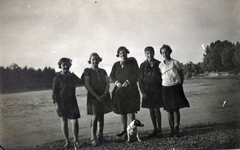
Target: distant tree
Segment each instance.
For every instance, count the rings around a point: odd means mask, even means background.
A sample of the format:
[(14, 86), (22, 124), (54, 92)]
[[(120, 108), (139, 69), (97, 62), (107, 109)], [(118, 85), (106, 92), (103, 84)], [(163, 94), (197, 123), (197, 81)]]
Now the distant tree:
[(234, 69), (233, 56), (234, 58), (235, 47), (233, 43), (226, 41), (222, 44), (224, 44), (224, 46), (221, 53), (220, 53), (222, 65), (223, 65), (223, 70), (225, 71)]
[(208, 71), (207, 63), (208, 64), (209, 63), (209, 59), (207, 59), (207, 57), (210, 52), (210, 46), (207, 45), (205, 49), (205, 54), (203, 54), (203, 62), (201, 63), (201, 67), (204, 72)]
[(53, 69), (49, 67), (45, 67), (43, 70), (43, 76), (47, 83), (48, 81), (48, 83), (51, 82), (52, 82), (53, 78), (55, 75), (55, 69)]
[(41, 69), (37, 69), (37, 70), (31, 67), (28, 67), (26, 66), (22, 68), (20, 67), (15, 63), (12, 64), (5, 68), (1, 66), (0, 67), (0, 93), (9, 92), (20, 89), (31, 88), (47, 87), (51, 87), (52, 81), (55, 75), (55, 69), (49, 67), (45, 67), (43, 71)]
[(201, 62), (200, 66), (202, 71), (204, 72), (208, 71), (207, 66), (207, 65), (204, 61), (202, 62)]
[(11, 63), (13, 64), (9, 65), (9, 67), (11, 70), (15, 70), (21, 68), (15, 63)]
[[(216, 43), (211, 43), (209, 49), (206, 50), (206, 54), (205, 54), (203, 59), (204, 63), (203, 65), (202, 63), (202, 66), (206, 66), (206, 70), (209, 71), (223, 71), (224, 69), (224, 65), (223, 67), (221, 53), (222, 53), (224, 48), (226, 48), (224, 47), (230, 43), (227, 41), (222, 42), (218, 40), (218, 41), (214, 42)], [(223, 54), (224, 56), (224, 53)]]
[(191, 62), (189, 62), (186, 64), (182, 65), (184, 76), (187, 78), (191, 78), (192, 76), (196, 76), (198, 74), (203, 72), (201, 67), (201, 63), (199, 62), (198, 64), (194, 64), (194, 63), (190, 61)]
[(222, 48), (217, 46), (216, 46), (211, 49), (210, 58), (208, 66), (211, 71), (221, 71), (222, 65), (220, 54), (222, 52)]
[(236, 69), (240, 69), (240, 43), (238, 42), (237, 41), (235, 48), (235, 50), (234, 55), (232, 59), (234, 66)]
[(203, 55), (203, 61), (196, 64), (192, 63), (191, 61), (186, 64), (183, 65), (183, 69), (185, 77), (189, 78), (189, 77), (208, 71), (228, 71), (235, 74), (240, 72), (240, 44), (238, 41), (235, 46), (235, 44), (226, 40), (224, 41), (217, 40), (216, 42), (211, 42), (209, 46), (208, 44), (205, 49), (205, 53)]
[(197, 65), (198, 69), (198, 74), (203, 73), (204, 72), (201, 65), (202, 63), (203, 62), (199, 62)]

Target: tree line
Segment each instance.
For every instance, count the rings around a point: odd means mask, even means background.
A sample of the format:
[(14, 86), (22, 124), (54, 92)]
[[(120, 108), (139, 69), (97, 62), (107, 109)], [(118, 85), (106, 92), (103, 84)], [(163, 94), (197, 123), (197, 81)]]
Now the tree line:
[[(212, 43), (205, 48), (205, 52), (203, 56), (203, 61), (196, 64), (190, 62), (186, 64), (182, 64), (185, 77), (189, 78), (192, 76), (203, 73), (207, 71), (209, 72), (213, 71), (217, 72), (226, 71), (236, 74), (240, 72), (240, 43), (238, 42), (235, 44), (228, 41), (221, 41), (212, 42)], [(26, 66), (22, 68), (14, 63), (9, 66), (5, 68), (0, 66), (0, 93), (4, 93), (20, 91), (37, 90), (42, 89), (51, 88), (53, 79), (56, 73), (54, 68), (46, 67), (42, 70), (43, 69), (35, 69), (31, 67)]]
[(206, 72), (227, 72), (231, 74), (238, 74), (240, 71), (240, 43), (238, 42), (235, 44), (231, 42), (226, 40), (224, 41), (217, 40), (216, 42), (213, 42), (206, 46), (205, 51), (203, 55), (203, 61), (196, 64), (195, 64), (191, 62), (188, 63), (183, 65), (183, 68), (185, 76), (188, 77)]
[(9, 66), (5, 68), (1, 66), (0, 69), (0, 93), (19, 92), (23, 91), (36, 90), (50, 88), (52, 87), (52, 82), (55, 75), (55, 69), (54, 69), (50, 67), (46, 67), (42, 70), (43, 69), (35, 69), (31, 67), (26, 66), (22, 68), (17, 65), (17, 64), (14, 63)]

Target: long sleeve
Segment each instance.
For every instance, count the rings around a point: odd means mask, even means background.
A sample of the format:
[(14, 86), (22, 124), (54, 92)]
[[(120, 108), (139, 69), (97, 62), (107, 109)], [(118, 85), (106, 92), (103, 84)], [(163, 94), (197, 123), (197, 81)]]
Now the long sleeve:
[(138, 64), (135, 58), (132, 58), (133, 68), (132, 68), (134, 73), (132, 75), (128, 80), (130, 83), (131, 84), (132, 83), (136, 83), (138, 79), (138, 77), (139, 69)]
[(138, 76), (139, 68), (137, 62), (135, 58), (129, 58), (129, 59), (125, 61), (123, 66), (121, 66), (120, 62), (117, 62), (113, 65), (112, 70), (110, 74), (111, 80), (115, 83), (117, 81), (121, 83), (123, 83), (127, 81), (130, 85), (132, 84), (136, 84), (137, 80), (138, 80)]
[(143, 80), (144, 66), (143, 64), (140, 65), (139, 74), (139, 85), (141, 93), (144, 93), (144, 87)]
[(115, 76), (117, 64), (115, 63), (112, 68), (110, 75), (111, 80), (115, 83), (117, 81), (116, 74)]

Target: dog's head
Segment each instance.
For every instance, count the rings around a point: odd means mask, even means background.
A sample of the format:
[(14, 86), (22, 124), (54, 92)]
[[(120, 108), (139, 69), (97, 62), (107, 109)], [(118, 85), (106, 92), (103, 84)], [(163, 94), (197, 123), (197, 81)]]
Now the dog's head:
[(143, 124), (138, 120), (136, 118), (134, 121), (134, 125), (137, 127), (143, 127), (145, 125)]

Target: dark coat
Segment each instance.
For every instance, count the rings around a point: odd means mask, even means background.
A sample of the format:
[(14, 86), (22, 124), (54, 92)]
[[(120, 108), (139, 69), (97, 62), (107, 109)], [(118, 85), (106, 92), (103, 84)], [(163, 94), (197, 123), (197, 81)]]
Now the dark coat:
[[(140, 96), (137, 84), (138, 78), (138, 73), (139, 69), (138, 64), (135, 58), (131, 57), (124, 61), (124, 66), (123, 68), (119, 60), (118, 62), (117, 62), (113, 65), (112, 70), (110, 74), (111, 79), (114, 83), (117, 81), (121, 83), (122, 85), (127, 79), (130, 84), (129, 86), (124, 89), (120, 89), (120, 90), (115, 86), (112, 92), (112, 101), (113, 111), (117, 114), (121, 114), (134, 113), (140, 110)], [(122, 94), (120, 93), (123, 92)], [(123, 95), (121, 96), (118, 95)]]

